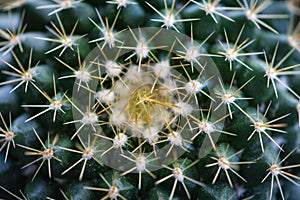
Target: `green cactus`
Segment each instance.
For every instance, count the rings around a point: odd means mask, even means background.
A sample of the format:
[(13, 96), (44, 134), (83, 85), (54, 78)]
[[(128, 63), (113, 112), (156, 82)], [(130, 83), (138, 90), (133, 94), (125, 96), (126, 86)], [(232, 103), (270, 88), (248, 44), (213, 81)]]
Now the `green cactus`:
[(0, 7), (0, 199), (133, 199), (206, 199), (211, 200), (258, 199), (298, 199), (300, 175), (299, 132), (300, 128), (300, 2), (296, 0), (160, 0), (154, 1), (130, 0), (2, 0)]

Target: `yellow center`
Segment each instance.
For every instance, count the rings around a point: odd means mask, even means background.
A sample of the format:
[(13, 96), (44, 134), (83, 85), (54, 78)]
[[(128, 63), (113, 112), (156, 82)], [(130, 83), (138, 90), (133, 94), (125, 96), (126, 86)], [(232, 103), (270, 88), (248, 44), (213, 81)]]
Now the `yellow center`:
[(129, 106), (128, 109), (130, 115), (128, 120), (138, 124), (142, 122), (145, 123), (147, 127), (155, 126), (152, 122), (152, 120), (153, 116), (162, 115), (164, 114), (162, 113), (167, 113), (170, 107), (172, 106), (171, 101), (171, 95), (162, 94), (161, 91), (162, 89), (157, 86), (155, 86), (153, 90), (153, 88), (151, 84), (147, 84), (145, 85), (140, 87), (135, 90), (130, 97), (128, 103)]

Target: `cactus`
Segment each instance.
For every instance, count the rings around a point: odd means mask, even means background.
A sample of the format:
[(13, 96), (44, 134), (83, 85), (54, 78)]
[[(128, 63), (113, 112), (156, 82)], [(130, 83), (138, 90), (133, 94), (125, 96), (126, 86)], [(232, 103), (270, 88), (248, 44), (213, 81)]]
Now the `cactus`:
[(299, 88), (300, 60), (300, 45), (299, 0), (265, 0), (165, 0), (153, 1), (131, 0), (5, 0), (0, 3), (0, 156), (0, 199), (212, 199), (298, 199), (300, 174), (299, 134), (300, 126), (300, 92)]

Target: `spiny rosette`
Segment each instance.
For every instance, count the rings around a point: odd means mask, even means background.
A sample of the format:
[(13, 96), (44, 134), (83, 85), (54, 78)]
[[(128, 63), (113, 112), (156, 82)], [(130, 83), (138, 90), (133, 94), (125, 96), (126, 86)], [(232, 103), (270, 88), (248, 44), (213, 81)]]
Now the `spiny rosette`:
[[(191, 65), (183, 59), (171, 60), (172, 56), (178, 56), (177, 52), (183, 48), (181, 44), (177, 44), (174, 36), (173, 41), (160, 46), (156, 45), (157, 39), (166, 38), (166, 33), (178, 34), (177, 32), (154, 28), (144, 29), (137, 28), (122, 32), (118, 37), (123, 38), (122, 45), (114, 47), (98, 45), (84, 62), (90, 63), (89, 68), (92, 76), (99, 75), (98, 79), (88, 82), (86, 86), (78, 84), (74, 84), (73, 96), (71, 102), (74, 108), (74, 119), (71, 123), (81, 122), (76, 133), (72, 137), (77, 136), (81, 138), (94, 137), (100, 139), (102, 153), (94, 156), (109, 166), (119, 170), (142, 172), (141, 167), (136, 167), (131, 157), (137, 157), (141, 154), (146, 157), (145, 168), (150, 171), (161, 168), (161, 163), (167, 164), (173, 161), (174, 154), (180, 155), (193, 149), (191, 145), (193, 136), (197, 133), (197, 122), (203, 102), (198, 102), (198, 97), (201, 96), (208, 101), (215, 101), (210, 95), (205, 84), (212, 82), (200, 65), (203, 61), (207, 62), (210, 58), (198, 61), (199, 65), (195, 64), (194, 76), (190, 76)], [(92, 111), (94, 117), (90, 119), (89, 123), (82, 121), (85, 110)], [(149, 53), (144, 57), (136, 53), (142, 44)], [(164, 59), (160, 60), (150, 51), (159, 51), (163, 55), (169, 49)], [(200, 83), (200, 79), (203, 80), (203, 86), (193, 89), (194, 84)], [(189, 41), (187, 37), (180, 36), (183, 41)], [(144, 38), (142, 40), (136, 39), (136, 36)], [(197, 77), (191, 81), (191, 77)], [(93, 127), (88, 129), (89, 124)], [(214, 68), (213, 64), (209, 67)]]

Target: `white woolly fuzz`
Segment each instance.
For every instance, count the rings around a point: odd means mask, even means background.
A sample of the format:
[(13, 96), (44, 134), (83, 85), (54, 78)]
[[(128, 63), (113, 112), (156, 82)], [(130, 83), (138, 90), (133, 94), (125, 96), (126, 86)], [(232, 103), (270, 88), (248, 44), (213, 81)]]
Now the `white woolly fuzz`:
[(87, 148), (89, 149), (86, 149), (82, 155), (82, 158), (85, 159), (90, 160), (94, 155), (94, 150), (91, 148)]
[(200, 82), (196, 80), (193, 80), (189, 81), (189, 82), (185, 84), (185, 90), (188, 91), (186, 92), (190, 94), (194, 93), (198, 93), (202, 90), (203, 86), (204, 85), (200, 83)]
[(171, 79), (166, 79), (162, 85), (164, 87), (168, 90), (165, 91), (170, 92), (172, 92), (173, 93), (177, 91), (178, 89), (178, 87), (175, 81)]
[(65, 9), (73, 7), (73, 5), (72, 0), (64, 0), (61, 4), (63, 9)]
[(294, 48), (298, 48), (299, 44), (298, 45), (297, 38), (296, 40), (293, 36), (289, 36), (288, 35), (287, 40), (291, 47), (292, 46)]
[(142, 81), (142, 72), (143, 74), (142, 70), (139, 70), (139, 67), (136, 65), (131, 65), (128, 70), (126, 74), (125, 73), (125, 78), (126, 82), (137, 83), (138, 83)]
[(275, 70), (272, 66), (271, 68), (268, 67), (266, 71), (266, 76), (271, 79), (272, 79), (276, 78), (277, 74), (276, 69)]
[(183, 182), (184, 181), (184, 177), (183, 172), (179, 167), (175, 167), (173, 170), (174, 177), (180, 182)]
[(126, 7), (127, 1), (128, 0), (116, 0), (116, 1), (118, 5), (118, 7)]
[(86, 83), (90, 81), (91, 79), (91, 74), (87, 71), (82, 70), (78, 71), (75, 71), (74, 73), (77, 79), (81, 81)]
[(230, 167), (230, 165), (227, 159), (223, 157), (221, 157), (218, 159), (218, 163), (219, 167), (221, 167), (223, 169), (229, 169)]
[(53, 110), (59, 110), (62, 106), (63, 104), (59, 101), (56, 100), (52, 102), (49, 106), (50, 109)]
[(113, 142), (113, 146), (116, 148), (124, 147), (125, 146), (128, 139), (128, 137), (123, 133), (119, 133), (119, 134), (115, 136)]
[(158, 138), (159, 129), (156, 127), (149, 127), (151, 128), (147, 128), (143, 134), (144, 139), (146, 139), (147, 140), (149, 144), (153, 144), (153, 143), (157, 142)]
[(257, 17), (256, 12), (252, 12), (252, 10), (247, 10), (246, 12), (246, 16), (248, 20), (255, 21), (257, 21), (258, 18)]
[(204, 7), (206, 14), (206, 15), (214, 13), (216, 11), (214, 3), (207, 3)]
[(169, 60), (162, 60), (164, 61), (160, 61), (159, 63), (156, 63), (153, 70), (156, 76), (158, 76), (162, 78), (168, 78), (168, 77), (170, 73), (170, 65)]
[(178, 146), (181, 146), (183, 142), (183, 140), (180, 133), (179, 133), (175, 131), (169, 134), (168, 135), (168, 140), (169, 140), (171, 144)]
[(24, 81), (29, 81), (33, 80), (33, 77), (31, 73), (29, 72), (27, 72), (20, 78)]
[(67, 47), (72, 47), (74, 43), (74, 41), (72, 37), (67, 37), (61, 41), (64, 46)]
[(266, 128), (264, 123), (259, 122), (255, 122), (254, 125), (255, 130), (258, 132), (264, 132)]
[(281, 173), (280, 170), (279, 166), (275, 164), (271, 166), (270, 169), (272, 170), (270, 170), (273, 176), (274, 175), (276, 176)]
[(191, 47), (186, 49), (188, 50), (185, 52), (185, 60), (188, 62), (193, 62), (197, 61), (197, 58), (199, 55), (198, 49), (193, 46), (189, 46)]
[(43, 159), (48, 160), (52, 159), (54, 155), (52, 148), (51, 148), (44, 150), (43, 154), (42, 158), (43, 156)]
[(106, 60), (105, 66), (107, 74), (111, 77), (115, 77), (119, 75), (122, 71), (122, 66), (121, 66), (115, 62), (110, 60), (108, 60), (107, 62)]
[(124, 125), (124, 124), (127, 120), (127, 118), (125, 114), (118, 112), (112, 112), (112, 114), (110, 116), (110, 121), (113, 125), (120, 126)]
[(227, 51), (225, 55), (226, 59), (224, 60), (233, 61), (237, 58), (237, 51), (234, 49), (232, 50)]
[(145, 42), (144, 38), (142, 39), (138, 42), (136, 47), (135, 52), (139, 59), (140, 58), (144, 58), (148, 57), (149, 53), (149, 48)]
[(82, 121), (81, 119), (82, 124), (93, 124), (97, 123), (98, 119), (98, 117), (96, 113), (90, 112), (89, 113), (85, 113), (85, 114), (82, 119)]
[(172, 109), (175, 114), (179, 115), (186, 116), (192, 113), (193, 109), (193, 107), (189, 104), (185, 102), (180, 101), (176, 103), (175, 103), (174, 107)]
[(175, 22), (175, 18), (173, 14), (169, 14), (168, 12), (168, 14), (164, 16), (164, 21), (163, 19), (164, 27), (165, 25), (168, 29), (169, 28), (173, 27)]
[(108, 194), (110, 199), (118, 199), (119, 195), (119, 189), (114, 185), (112, 185), (109, 189), (109, 193)]
[(145, 170), (146, 168), (147, 161), (145, 157), (141, 155), (142, 156), (137, 157), (136, 162), (136, 168), (138, 172), (141, 172)]
[(111, 48), (115, 46), (115, 42), (116, 40), (115, 35), (112, 31), (108, 30), (104, 32), (104, 38), (105, 44), (106, 42), (109, 46)]
[(110, 104), (115, 100), (115, 96), (114, 92), (108, 89), (104, 89), (99, 91), (95, 94), (95, 98), (101, 102), (106, 104)]
[(15, 134), (12, 132), (11, 131), (7, 132), (7, 134), (5, 136), (5, 141), (10, 142), (8, 141), (13, 141)]
[(199, 125), (199, 129), (204, 132), (204, 133), (209, 134), (215, 131), (214, 127), (211, 123), (207, 122), (201, 122)]
[(225, 104), (229, 104), (233, 103), (236, 99), (233, 95), (229, 94), (226, 94), (222, 96), (222, 100)]

